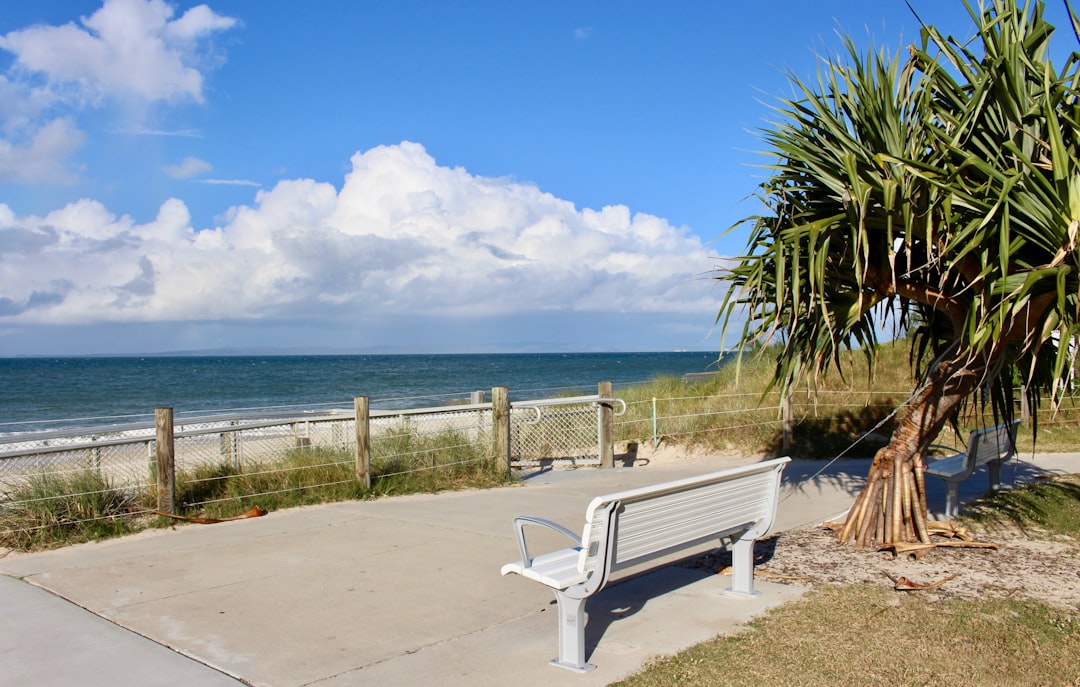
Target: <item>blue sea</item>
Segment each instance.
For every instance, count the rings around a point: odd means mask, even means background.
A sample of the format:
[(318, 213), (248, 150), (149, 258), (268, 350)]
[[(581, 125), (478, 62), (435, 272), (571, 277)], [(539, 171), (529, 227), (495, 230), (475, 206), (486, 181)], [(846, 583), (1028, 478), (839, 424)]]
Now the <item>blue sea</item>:
[(147, 420), (157, 406), (171, 406), (178, 416), (275, 408), (351, 408), (354, 396), (369, 396), (373, 409), (394, 409), (442, 405), (497, 386), (509, 387), (511, 400), (539, 398), (569, 393), (594, 394), (599, 381), (611, 381), (616, 387), (648, 382), (660, 376), (716, 370), (718, 352), (667, 352), (643, 353), (248, 356), (0, 358), (0, 434), (16, 431), (58, 429)]

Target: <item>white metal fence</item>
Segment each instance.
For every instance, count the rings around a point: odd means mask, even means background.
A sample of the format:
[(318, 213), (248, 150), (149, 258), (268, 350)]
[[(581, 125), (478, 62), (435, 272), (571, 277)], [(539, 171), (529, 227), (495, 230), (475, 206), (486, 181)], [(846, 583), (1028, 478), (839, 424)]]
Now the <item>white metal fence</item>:
[[(581, 396), (518, 402), (512, 403), (510, 452), (512, 463), (516, 468), (555, 464), (586, 465), (599, 465), (601, 461), (600, 438), (602, 434), (599, 396)], [(624, 414), (627, 406), (621, 399), (611, 399), (612, 403), (620, 408), (613, 413), (617, 416)]]
[[(320, 449), (341, 454), (355, 451), (357, 443), (356, 420), (352, 409), (294, 412), (279, 416), (268, 413), (177, 418), (173, 431), (176, 472), (191, 475), (200, 468), (217, 467), (242, 471), (252, 468), (271, 469), (292, 454)], [(150, 487), (156, 470), (156, 428), (152, 421), (74, 430), (21, 433), (0, 441), (0, 501), (30, 478), (68, 475), (92, 469), (111, 485), (135, 488)], [(382, 474), (431, 469), (433, 452), (467, 448), (484, 459), (492, 459), (493, 417), (491, 404), (470, 404), (444, 407), (370, 412), (372, 464), (388, 467)], [(598, 396), (515, 401), (511, 406), (510, 461), (515, 468), (547, 463), (594, 464), (599, 463)]]

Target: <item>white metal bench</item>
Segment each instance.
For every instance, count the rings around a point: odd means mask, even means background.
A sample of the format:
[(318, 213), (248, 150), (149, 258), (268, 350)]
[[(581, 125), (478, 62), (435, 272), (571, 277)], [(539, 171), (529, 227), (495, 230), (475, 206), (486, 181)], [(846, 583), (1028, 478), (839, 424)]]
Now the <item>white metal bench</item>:
[[(968, 439), (966, 451), (939, 459), (932, 459), (926, 468), (926, 474), (938, 477), (945, 481), (947, 489), (945, 514), (948, 518), (958, 515), (960, 484), (972, 474), (977, 467), (984, 464), (988, 466), (990, 489), (994, 490), (1000, 488), (1000, 466), (1014, 455), (1016, 430), (1021, 420), (1015, 420), (989, 428), (971, 431)], [(951, 448), (940, 446), (934, 445), (930, 448)]]
[[(557, 598), (559, 655), (551, 664), (582, 673), (596, 667), (585, 662), (584, 609), (586, 599), (604, 588), (615, 572), (655, 560), (713, 540), (731, 538), (733, 581), (727, 593), (742, 596), (756, 596), (753, 587), (753, 547), (755, 539), (765, 535), (775, 519), (781, 474), (790, 458), (785, 457), (745, 466), (593, 498), (586, 511), (586, 522), (581, 536), (546, 519), (522, 516), (513, 520), (522, 559), (502, 566), (501, 574), (516, 573), (552, 588)], [(576, 542), (575, 546), (531, 557), (526, 544), (524, 527), (533, 524), (555, 529)]]

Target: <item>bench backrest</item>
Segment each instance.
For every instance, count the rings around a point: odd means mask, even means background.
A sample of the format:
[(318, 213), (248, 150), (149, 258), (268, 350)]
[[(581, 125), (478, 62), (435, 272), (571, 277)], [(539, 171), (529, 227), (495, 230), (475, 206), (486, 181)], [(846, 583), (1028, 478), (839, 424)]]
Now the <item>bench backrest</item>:
[(1021, 420), (1015, 420), (1008, 423), (1003, 423), (989, 428), (972, 431), (969, 436), (967, 447), (967, 454), (966, 467), (973, 469), (978, 466), (994, 461), (1006, 461), (1013, 456), (1015, 432)]
[(753, 538), (763, 536), (772, 525), (777, 507), (781, 472), (790, 459), (785, 457), (695, 477), (629, 490), (595, 498), (587, 508), (579, 570), (590, 574), (589, 587), (597, 591), (606, 584), (610, 573), (664, 556), (680, 549), (737, 533)]

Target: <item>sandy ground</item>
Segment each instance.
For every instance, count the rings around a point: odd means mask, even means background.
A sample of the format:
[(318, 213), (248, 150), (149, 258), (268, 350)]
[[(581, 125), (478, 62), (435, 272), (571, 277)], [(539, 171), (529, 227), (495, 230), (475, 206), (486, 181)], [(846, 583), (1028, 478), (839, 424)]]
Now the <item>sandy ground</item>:
[(840, 547), (833, 532), (823, 527), (809, 527), (788, 531), (759, 542), (756, 551), (760, 564), (755, 574), (772, 581), (814, 585), (829, 584), (867, 583), (895, 588), (898, 580), (905, 578), (916, 586), (946, 581), (932, 590), (910, 591), (934, 599), (953, 597), (981, 598), (1008, 597), (1037, 599), (1059, 607), (1080, 611), (1080, 542), (1072, 538), (1054, 537), (1045, 532), (1025, 531), (1009, 526), (986, 531), (971, 530), (977, 541), (997, 544), (999, 549), (939, 548), (931, 550), (918, 560), (911, 556), (894, 556), (892, 552), (857, 551), (850, 545)]

